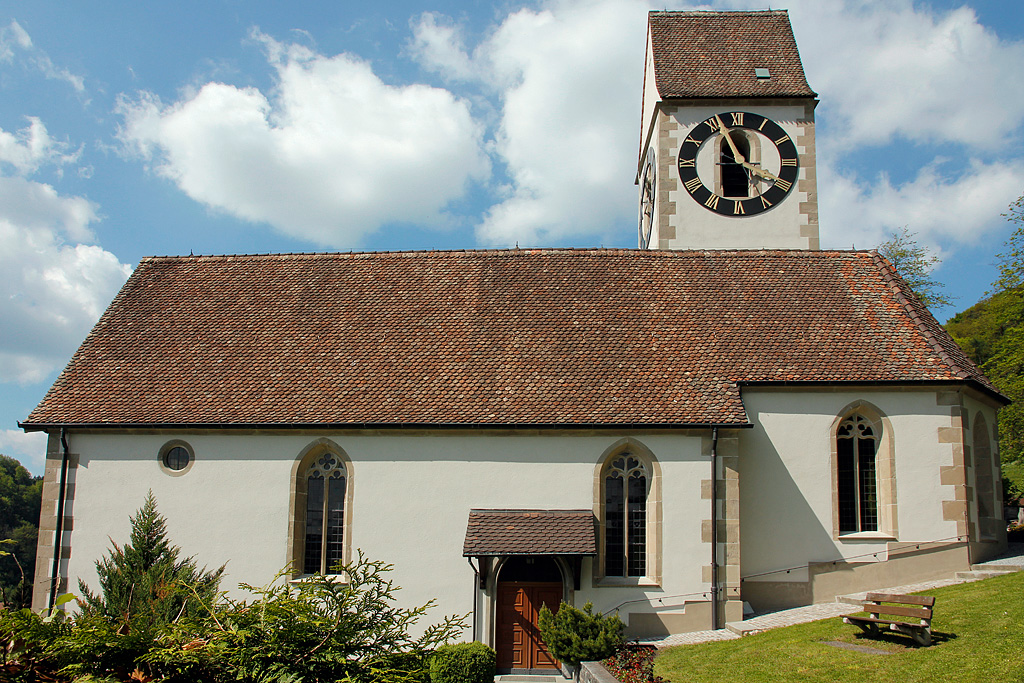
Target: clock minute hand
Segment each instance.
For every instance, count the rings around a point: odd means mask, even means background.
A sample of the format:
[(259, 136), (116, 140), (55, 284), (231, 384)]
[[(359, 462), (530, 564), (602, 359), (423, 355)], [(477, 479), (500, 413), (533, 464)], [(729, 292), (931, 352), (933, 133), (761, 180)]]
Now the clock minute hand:
[(745, 167), (749, 166), (744, 157), (739, 151), (731, 137), (728, 130), (718, 115), (716, 115), (715, 119), (719, 126), (721, 134), (724, 136), (733, 154), (734, 160)]

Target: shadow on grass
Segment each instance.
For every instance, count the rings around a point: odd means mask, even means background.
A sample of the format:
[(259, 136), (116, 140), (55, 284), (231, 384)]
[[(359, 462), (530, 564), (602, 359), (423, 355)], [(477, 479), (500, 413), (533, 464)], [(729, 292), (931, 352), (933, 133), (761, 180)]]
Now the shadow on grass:
[(880, 630), (874, 633), (862, 632), (852, 634), (855, 641), (859, 644), (873, 643), (900, 646), (904, 649), (918, 649), (938, 646), (954, 640), (958, 637), (955, 633), (949, 633), (938, 631), (932, 631), (932, 642), (930, 646), (921, 646), (908, 635), (897, 632)]

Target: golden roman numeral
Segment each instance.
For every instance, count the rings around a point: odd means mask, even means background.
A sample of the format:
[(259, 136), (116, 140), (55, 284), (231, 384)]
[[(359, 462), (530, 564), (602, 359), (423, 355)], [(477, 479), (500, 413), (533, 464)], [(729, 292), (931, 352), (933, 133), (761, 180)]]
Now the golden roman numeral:
[(784, 192), (788, 192), (792, 185), (791, 183), (787, 181), (782, 179), (777, 179), (774, 186), (779, 188), (783, 190)]
[(732, 122), (732, 126), (742, 126), (743, 124), (744, 112), (731, 112)]
[(745, 215), (745, 211), (741, 201), (734, 201), (734, 215)]
[(786, 141), (790, 140), (789, 136), (788, 135), (784, 135), (784, 136), (774, 141), (776, 145), (779, 145)]
[(797, 167), (797, 158), (788, 159), (784, 157), (781, 162), (781, 166), (790, 166)]
[(772, 206), (771, 202), (765, 199), (766, 198), (762, 195), (758, 197), (760, 198), (762, 204), (762, 208), (766, 209)]
[(688, 167), (691, 168), (695, 168), (695, 159), (683, 159), (681, 158), (678, 164), (680, 168)]
[(706, 199), (705, 205), (713, 209), (717, 209), (718, 202), (720, 197), (714, 194), (711, 194), (707, 200)]
[(762, 120), (762, 122), (758, 128), (759, 131), (763, 129), (764, 125), (769, 121), (766, 118)]
[(702, 183), (700, 179), (695, 177), (685, 182), (684, 185), (687, 191), (691, 193), (695, 192), (698, 188), (702, 186)]
[(691, 136), (686, 136), (688, 137), (684, 140), (684, 144), (688, 142), (693, 144), (699, 146), (699, 141)]

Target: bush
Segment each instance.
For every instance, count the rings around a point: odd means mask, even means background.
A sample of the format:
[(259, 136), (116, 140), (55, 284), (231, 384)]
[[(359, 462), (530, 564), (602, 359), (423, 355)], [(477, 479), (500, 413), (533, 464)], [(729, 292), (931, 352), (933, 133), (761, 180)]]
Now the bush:
[(563, 602), (555, 615), (544, 604), (539, 614), (539, 627), (542, 638), (550, 653), (560, 661), (577, 667), (581, 661), (602, 660), (612, 655), (623, 642), (624, 625), (617, 615), (607, 616), (592, 613), (592, 603), (586, 603), (582, 611)]
[(438, 648), (430, 660), (430, 678), (432, 683), (490, 683), (494, 680), (496, 664), (496, 654), (493, 649), (479, 642), (444, 645)]
[[(0, 682), (33, 683), (78, 679), (117, 682), (203, 683), (429, 683), (429, 658), (434, 649), (458, 637), (465, 629), (465, 617), (449, 617), (413, 636), (409, 633), (432, 603), (406, 609), (394, 606), (394, 593), (399, 589), (386, 576), (392, 566), (360, 556), (353, 563), (333, 568), (339, 574), (314, 576), (292, 583), (288, 567), (264, 587), (241, 586), (255, 596), (250, 601), (232, 600), (214, 590), (221, 573), (197, 570), (191, 560), (177, 560), (177, 550), (167, 540), (152, 497), (133, 520), (132, 543), (114, 549), (98, 566), (102, 591), (98, 596), (86, 590), (77, 615), (56, 610), (46, 616), (26, 610), (0, 610)], [(76, 599), (68, 593), (57, 604)]]
[(290, 571), (284, 570), (265, 587), (241, 586), (256, 597), (250, 602), (228, 600), (209, 606), (206, 614), (169, 625), (158, 644), (140, 659), (173, 681), (270, 681), (316, 683), (343, 681), (350, 683), (427, 683), (428, 675), (427, 657), (434, 649), (458, 636), (465, 628), (464, 618), (450, 617), (425, 629), (418, 638), (409, 633), (433, 602), (407, 609), (393, 605), (398, 588), (386, 576), (392, 565), (365, 558), (361, 552), (355, 562), (335, 568), (341, 575), (315, 575), (293, 583), (289, 581)]
[(620, 646), (612, 656), (602, 662), (607, 669), (622, 683), (662, 683), (664, 679), (653, 675), (654, 659), (657, 653), (657, 648), (652, 645), (627, 644)]

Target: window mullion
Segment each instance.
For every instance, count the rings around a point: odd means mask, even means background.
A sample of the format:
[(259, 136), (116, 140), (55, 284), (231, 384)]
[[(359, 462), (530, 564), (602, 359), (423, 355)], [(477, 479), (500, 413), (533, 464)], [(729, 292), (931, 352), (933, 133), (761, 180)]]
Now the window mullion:
[(855, 521), (855, 527), (857, 532), (862, 531), (861, 469), (859, 436), (854, 432), (852, 439), (854, 466), (854, 479)]
[(329, 525), (329, 493), (330, 489), (329, 484), (329, 479), (325, 476), (322, 513), (321, 554), (320, 562), (321, 566), (321, 573), (327, 575), (327, 556)]

